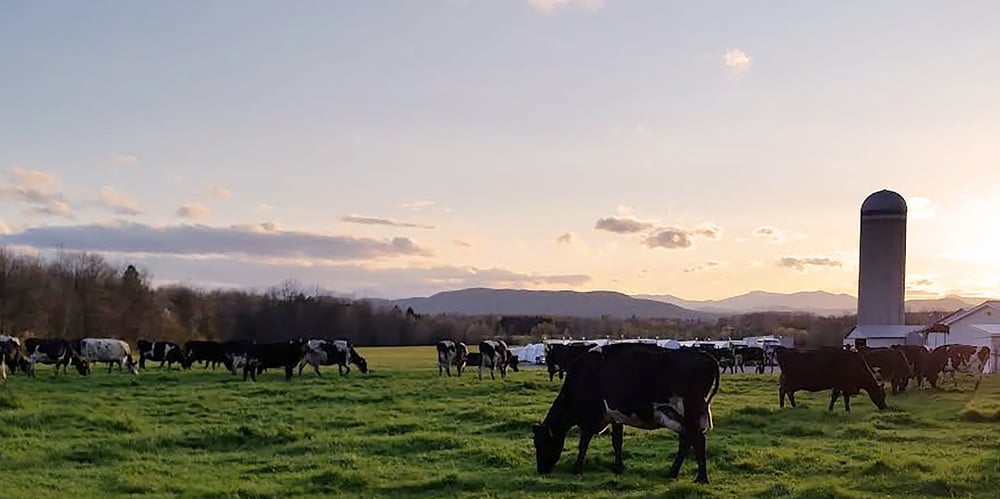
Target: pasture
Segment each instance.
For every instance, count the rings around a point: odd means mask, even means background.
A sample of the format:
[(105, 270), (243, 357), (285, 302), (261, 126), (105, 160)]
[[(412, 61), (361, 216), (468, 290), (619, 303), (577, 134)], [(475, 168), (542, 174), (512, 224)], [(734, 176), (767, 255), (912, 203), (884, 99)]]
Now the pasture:
[(339, 377), (334, 366), (318, 379), (308, 372), (288, 383), (273, 369), (251, 384), (222, 370), (160, 371), (154, 366), (136, 377), (95, 368), (93, 376), (52, 375), (49, 366), (39, 366), (36, 380), (13, 375), (0, 391), (0, 497), (103, 497), (116, 496), (232, 498), (261, 497), (650, 497), (995, 497), (1000, 478), (1000, 378), (990, 375), (974, 398), (966, 381), (961, 392), (910, 389), (905, 395), (889, 396), (889, 409), (879, 412), (862, 393), (847, 415), (840, 402), (833, 413), (826, 412), (829, 393), (798, 393), (799, 408), (778, 410), (776, 375), (725, 375), (713, 406), (715, 425), (708, 438), (710, 486), (694, 485), (695, 462), (689, 458), (676, 481), (664, 477), (677, 446), (674, 433), (625, 429), (625, 474), (612, 475), (610, 436), (598, 437), (592, 444), (583, 476), (569, 473), (576, 450), (575, 430), (570, 434), (562, 460), (553, 475), (536, 475), (530, 427), (544, 416), (559, 387), (540, 369), (523, 369), (503, 381), (477, 380), (473, 368), (460, 378), (438, 377), (433, 347), (361, 349), (373, 372)]

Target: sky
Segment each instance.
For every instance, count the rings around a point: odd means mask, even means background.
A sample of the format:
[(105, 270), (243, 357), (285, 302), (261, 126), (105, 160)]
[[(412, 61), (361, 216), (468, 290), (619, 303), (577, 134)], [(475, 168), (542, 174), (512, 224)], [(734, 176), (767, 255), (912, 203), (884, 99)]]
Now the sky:
[(631, 294), (670, 294), (689, 299), (717, 299), (754, 290), (856, 292), (860, 205), (868, 194), (887, 187), (908, 201), (907, 296), (916, 298), (945, 295), (1000, 296), (1000, 62), (1000, 5), (995, 2), (670, 2), (655, 0), (465, 0), (297, 2), (40, 2), (0, 2), (0, 245), (46, 257), (58, 250), (98, 251), (117, 264), (133, 263), (148, 271), (156, 283), (264, 289), (288, 279), (346, 295), (396, 298), (476, 286), (536, 289), (615, 290)]

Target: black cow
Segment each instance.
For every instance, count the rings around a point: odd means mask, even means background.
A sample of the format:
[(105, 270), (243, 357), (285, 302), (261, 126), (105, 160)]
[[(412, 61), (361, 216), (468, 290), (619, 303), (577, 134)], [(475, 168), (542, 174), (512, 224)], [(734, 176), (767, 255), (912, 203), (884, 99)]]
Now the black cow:
[(719, 387), (720, 369), (714, 358), (694, 349), (664, 349), (652, 344), (622, 343), (593, 348), (580, 357), (568, 372), (565, 382), (542, 423), (533, 427), (537, 469), (539, 473), (549, 473), (559, 460), (568, 430), (574, 426), (580, 428), (580, 439), (574, 473), (582, 472), (587, 449), (593, 436), (611, 426), (614, 455), (613, 471), (620, 473), (624, 468), (622, 455), (623, 429), (625, 425), (646, 429), (669, 428), (679, 434), (678, 451), (668, 476), (676, 477), (689, 450), (693, 448), (698, 464), (697, 482), (708, 483), (705, 432), (712, 427), (710, 404)]
[(580, 343), (560, 344), (556, 343), (554, 344), (547, 344), (545, 356), (550, 381), (553, 381), (556, 373), (562, 381), (564, 375), (576, 360), (597, 344), (590, 343)]
[(348, 340), (337, 340), (314, 339), (304, 342), (298, 365), (300, 376), (306, 364), (312, 365), (316, 375), (320, 375), (318, 367), (322, 365), (337, 365), (341, 376), (350, 373), (350, 364), (354, 363), (363, 374), (368, 372), (367, 362), (356, 350)]
[(829, 389), (833, 389), (828, 410), (832, 410), (839, 395), (843, 394), (845, 410), (850, 412), (850, 397), (856, 395), (863, 389), (880, 410), (885, 408), (885, 391), (860, 353), (837, 349), (802, 350), (784, 349), (777, 351), (777, 361), (781, 370), (779, 382), (779, 405), (783, 408), (786, 394), (792, 406), (796, 407), (794, 393), (799, 390), (814, 392)]
[(222, 343), (215, 341), (206, 341), (192, 340), (184, 343), (183, 350), (184, 355), (188, 358), (189, 362), (193, 363), (204, 362), (204, 368), (206, 369), (211, 365), (213, 371), (218, 364), (222, 364), (232, 371), (233, 370), (226, 362), (226, 356)]
[(265, 369), (283, 367), (285, 371), (286, 380), (292, 379), (295, 367), (299, 362), (302, 356), (305, 343), (300, 339), (296, 339), (285, 342), (271, 343), (258, 343), (246, 345), (245, 360), (243, 364), (244, 380), (251, 379), (255, 381), (258, 374), (262, 373)]
[(905, 355), (907, 362), (911, 365), (914, 377), (918, 387), (922, 387), (925, 380), (929, 377), (927, 372), (930, 353), (926, 347), (918, 345), (895, 345), (890, 347), (901, 352)]
[(884, 348), (870, 348), (866, 347), (859, 350), (872, 370), (877, 372), (877, 379), (889, 382), (894, 395), (905, 391), (909, 380), (913, 375), (913, 370), (904, 353), (898, 349)]
[(481, 365), (482, 361), (482, 354), (478, 352), (469, 352), (467, 359), (467, 365), (473, 366), (477, 366)]
[(516, 372), (519, 370), (516, 361), (511, 362), (512, 355), (504, 340), (485, 340), (480, 343), (479, 348), (481, 359), (479, 371), (479, 378), (481, 381), (483, 370), (489, 365), (491, 379), (495, 379), (494, 370), (498, 368), (501, 374), (501, 378), (505, 378), (507, 374), (507, 368), (510, 367)]
[(192, 363), (190, 359), (184, 352), (180, 346), (172, 342), (141, 340), (136, 341), (139, 351), (139, 369), (145, 369), (145, 360), (157, 361), (161, 361), (160, 368), (166, 364), (168, 370), (172, 369), (172, 364), (176, 362), (180, 364), (183, 369), (189, 369)]
[(468, 353), (468, 347), (462, 342), (458, 342), (451, 340), (442, 340), (436, 343), (438, 358), (439, 376), (446, 372), (449, 377), (451, 376), (451, 365), (457, 366), (457, 373), (460, 377), (467, 363)]
[(68, 365), (73, 365), (81, 376), (90, 374), (90, 361), (82, 357), (69, 341), (62, 339), (27, 338), (24, 343), (25, 351), (32, 370), (34, 365), (38, 363), (55, 365), (55, 372), (57, 375), (61, 366), (66, 373)]
[(764, 349), (760, 347), (738, 347), (733, 351), (736, 359), (736, 364), (739, 368), (741, 372), (745, 372), (745, 366), (754, 366), (756, 374), (763, 374), (767, 361)]

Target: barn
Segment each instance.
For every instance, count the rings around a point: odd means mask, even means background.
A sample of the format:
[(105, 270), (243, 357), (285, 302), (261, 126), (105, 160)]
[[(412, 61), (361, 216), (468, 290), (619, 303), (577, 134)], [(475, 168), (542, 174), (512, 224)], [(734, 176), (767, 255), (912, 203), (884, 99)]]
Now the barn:
[(923, 325), (857, 325), (845, 339), (845, 345), (875, 347), (889, 347), (893, 345), (925, 345), (925, 339), (920, 333), (927, 328)]
[(926, 329), (927, 345), (931, 349), (941, 345), (959, 344), (990, 347), (993, 356), (987, 367), (987, 372), (996, 372), (998, 363), (997, 355), (1000, 348), (1000, 301), (995, 301), (984, 302), (972, 308), (960, 310), (943, 318), (938, 320), (931, 326)]

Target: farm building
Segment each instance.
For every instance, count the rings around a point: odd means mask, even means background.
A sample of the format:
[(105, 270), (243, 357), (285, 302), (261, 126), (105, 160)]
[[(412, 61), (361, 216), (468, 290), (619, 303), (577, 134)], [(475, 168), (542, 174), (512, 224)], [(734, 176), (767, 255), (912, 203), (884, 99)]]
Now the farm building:
[(931, 349), (941, 345), (959, 344), (977, 346), (989, 346), (992, 354), (992, 360), (986, 368), (991, 372), (995, 372), (997, 367), (997, 358), (1000, 348), (1000, 301), (985, 301), (979, 305), (968, 309), (960, 310), (937, 321), (925, 330), (927, 339), (926, 345)]
[(888, 347), (894, 345), (924, 345), (925, 341), (921, 333), (927, 327), (923, 325), (857, 325), (845, 339), (845, 345), (864, 346), (875, 348), (880, 347)]

